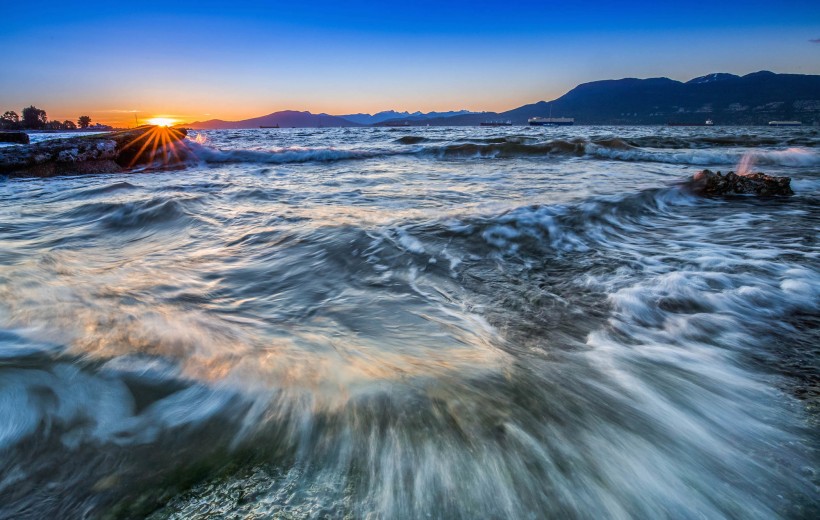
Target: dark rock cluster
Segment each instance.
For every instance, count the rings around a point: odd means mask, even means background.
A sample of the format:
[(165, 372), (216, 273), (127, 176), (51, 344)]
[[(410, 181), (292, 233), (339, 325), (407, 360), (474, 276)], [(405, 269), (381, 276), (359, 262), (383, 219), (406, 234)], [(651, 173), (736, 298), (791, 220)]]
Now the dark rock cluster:
[(0, 131), (0, 143), (10, 143), (25, 144), (29, 144), (30, 140), (28, 135), (26, 132), (16, 131)]
[(192, 155), (184, 139), (187, 134), (186, 130), (152, 126), (146, 126), (131, 130), (50, 140), (24, 146), (0, 147), (0, 175), (11, 176), (33, 176), (42, 177), (94, 173), (114, 173), (141, 167), (175, 167), (191, 159)]
[(716, 172), (706, 169), (694, 175), (689, 184), (690, 188), (697, 194), (707, 196), (721, 196), (739, 194), (751, 194), (761, 196), (784, 196), (793, 194), (790, 184), (791, 179), (787, 177), (780, 177), (770, 176), (762, 173), (738, 174), (730, 171), (724, 175), (720, 172)]

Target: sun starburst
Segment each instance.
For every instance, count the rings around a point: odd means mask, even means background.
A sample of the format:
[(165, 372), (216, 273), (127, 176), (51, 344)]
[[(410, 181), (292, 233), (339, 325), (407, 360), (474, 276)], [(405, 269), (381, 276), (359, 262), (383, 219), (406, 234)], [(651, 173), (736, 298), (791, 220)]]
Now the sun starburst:
[(138, 163), (156, 164), (161, 162), (162, 166), (177, 165), (189, 155), (188, 145), (184, 142), (185, 132), (163, 125), (156, 125), (151, 128), (124, 146), (123, 149), (131, 150), (132, 157), (127, 166), (129, 168), (133, 167)]
[(173, 119), (164, 117), (156, 117), (147, 120), (148, 123), (152, 125), (164, 127), (169, 127), (175, 124), (177, 122)]

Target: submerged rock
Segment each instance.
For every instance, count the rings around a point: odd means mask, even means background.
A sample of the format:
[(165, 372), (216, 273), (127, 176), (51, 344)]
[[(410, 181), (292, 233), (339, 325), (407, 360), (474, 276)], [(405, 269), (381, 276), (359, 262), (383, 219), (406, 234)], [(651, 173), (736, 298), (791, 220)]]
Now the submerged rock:
[(15, 176), (35, 176), (44, 177), (67, 174), (114, 173), (138, 167), (172, 167), (180, 165), (193, 156), (184, 140), (187, 134), (186, 130), (154, 126), (144, 126), (136, 129), (95, 135), (49, 140), (25, 146), (0, 148), (0, 175)]
[(720, 171), (716, 172), (706, 169), (695, 174), (689, 184), (695, 193), (706, 196), (719, 196), (737, 194), (752, 194), (760, 196), (774, 196), (793, 195), (789, 177), (781, 177), (771, 176), (761, 173), (756, 173), (740, 175), (730, 171), (724, 175)]
[(29, 144), (30, 140), (28, 134), (24, 132), (18, 131), (0, 131), (0, 142), (4, 143), (8, 143)]

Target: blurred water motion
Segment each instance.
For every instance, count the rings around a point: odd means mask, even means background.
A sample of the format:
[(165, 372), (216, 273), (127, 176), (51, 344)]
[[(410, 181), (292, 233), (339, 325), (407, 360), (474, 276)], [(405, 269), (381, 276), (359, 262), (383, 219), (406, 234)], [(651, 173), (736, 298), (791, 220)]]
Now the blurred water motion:
[[(0, 181), (0, 517), (305, 518), (670, 518), (808, 518), (818, 516), (817, 416), (820, 189), (818, 136), (813, 129), (629, 128), (481, 128), (263, 130), (206, 132), (188, 136), (201, 161), (183, 171)], [(730, 170), (741, 161), (771, 174), (792, 176), (796, 196), (786, 199), (697, 199), (677, 185), (701, 165)]]

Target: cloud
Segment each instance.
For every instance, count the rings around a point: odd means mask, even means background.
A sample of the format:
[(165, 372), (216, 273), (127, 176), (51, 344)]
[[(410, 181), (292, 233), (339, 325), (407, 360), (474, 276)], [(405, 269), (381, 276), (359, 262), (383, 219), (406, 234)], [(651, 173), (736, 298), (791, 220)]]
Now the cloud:
[(810, 39), (809, 42), (813, 43), (820, 44), (820, 38), (816, 38), (818, 39)]

